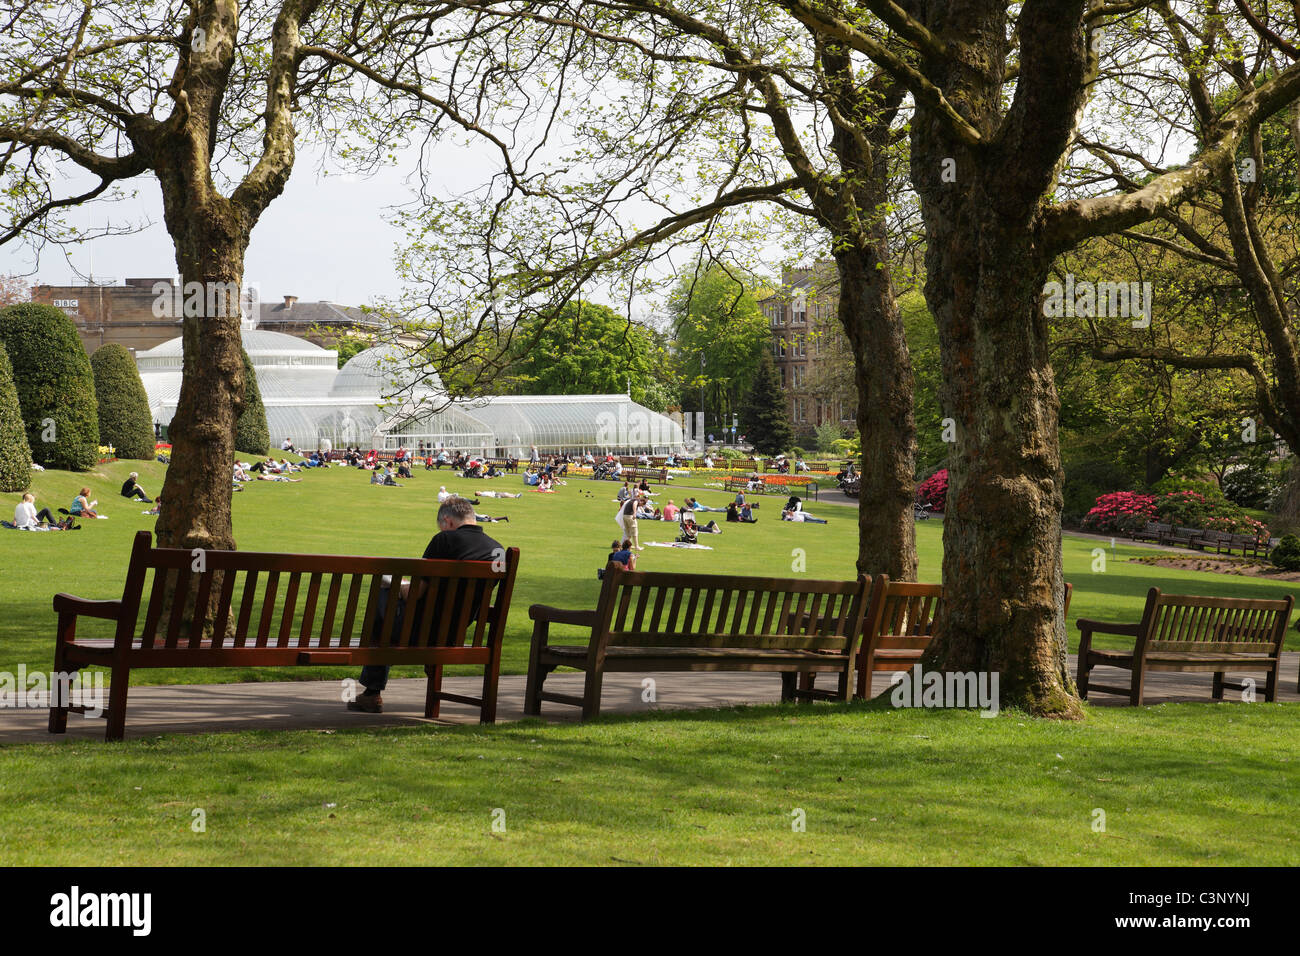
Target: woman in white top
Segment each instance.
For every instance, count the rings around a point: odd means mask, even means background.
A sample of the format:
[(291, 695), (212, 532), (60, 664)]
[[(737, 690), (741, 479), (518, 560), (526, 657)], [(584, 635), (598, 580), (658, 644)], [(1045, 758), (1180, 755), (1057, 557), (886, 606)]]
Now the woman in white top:
[[(43, 508), (38, 512), (34, 504), (35, 500), (34, 495), (30, 492), (23, 495), (22, 499), (15, 509), (14, 518), (14, 526), (20, 530), (39, 531), (62, 530), (72, 525), (71, 519), (61, 523), (48, 508)], [(47, 522), (48, 526), (42, 524), (42, 521)]]

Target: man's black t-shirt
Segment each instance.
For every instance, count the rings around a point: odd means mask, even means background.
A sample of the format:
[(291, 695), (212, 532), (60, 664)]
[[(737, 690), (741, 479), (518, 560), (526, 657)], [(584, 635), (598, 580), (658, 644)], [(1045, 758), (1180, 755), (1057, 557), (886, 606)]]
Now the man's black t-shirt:
[[(467, 561), (504, 561), (505, 548), (484, 532), (480, 525), (463, 525), (453, 530), (440, 532), (431, 539), (423, 555), (424, 559)], [(431, 594), (435, 604), (428, 621), (435, 634), (439, 631), (445, 605), (449, 600), (453, 607), (452, 618), (458, 617), (457, 612), (467, 600), (471, 606), (468, 621), (476, 621), (485, 583), (480, 580), (470, 594), (465, 581), (453, 589), (450, 581), (445, 580), (432, 584), (429, 594), (422, 595), (415, 603), (416, 622), (424, 621), (427, 602)]]
[(487, 535), (478, 524), (465, 524), (451, 531), (441, 531), (431, 539), (423, 555), (423, 559), (458, 560), (474, 560), (489, 561), (504, 557), (505, 549), (496, 541)]

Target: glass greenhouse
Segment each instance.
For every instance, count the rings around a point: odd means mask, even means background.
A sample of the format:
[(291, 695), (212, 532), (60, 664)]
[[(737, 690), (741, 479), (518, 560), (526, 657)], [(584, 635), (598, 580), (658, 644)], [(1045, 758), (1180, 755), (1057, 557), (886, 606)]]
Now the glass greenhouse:
[[(449, 404), (436, 376), (416, 381), (383, 346), (364, 350), (338, 369), (336, 352), (287, 334), (246, 327), (242, 341), (257, 374), (273, 446), (277, 447), (287, 437), (301, 448), (357, 446), (390, 449), (419, 446), (442, 447), (498, 457), (510, 455), (527, 458), (533, 445), (543, 454), (618, 451), (655, 454), (678, 449), (684, 440), (681, 425), (632, 401), (627, 395), (527, 396), (495, 397)], [(181, 385), (182, 345), (179, 337), (135, 356), (156, 423), (167, 426), (175, 413)]]

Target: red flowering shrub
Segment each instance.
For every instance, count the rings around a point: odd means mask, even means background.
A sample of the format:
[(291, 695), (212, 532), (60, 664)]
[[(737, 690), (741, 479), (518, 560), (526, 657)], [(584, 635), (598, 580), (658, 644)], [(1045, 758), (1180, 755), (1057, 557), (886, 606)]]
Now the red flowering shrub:
[(1157, 520), (1156, 496), (1129, 491), (1105, 494), (1097, 498), (1094, 506), (1082, 519), (1081, 526), (1086, 530), (1102, 533), (1111, 532), (1127, 532), (1144, 527), (1146, 523)]
[(946, 468), (937, 471), (923, 482), (922, 482), (917, 491), (917, 498), (918, 502), (928, 505), (931, 511), (938, 512), (943, 512), (945, 508), (949, 474)]
[(1094, 506), (1084, 517), (1080, 525), (1086, 530), (1103, 533), (1128, 532), (1142, 528), (1146, 523), (1158, 521), (1169, 525), (1239, 534), (1251, 534), (1260, 539), (1269, 535), (1267, 526), (1246, 514), (1241, 508), (1225, 500), (1213, 500), (1196, 491), (1182, 490), (1159, 495), (1130, 492), (1115, 492), (1098, 497)]

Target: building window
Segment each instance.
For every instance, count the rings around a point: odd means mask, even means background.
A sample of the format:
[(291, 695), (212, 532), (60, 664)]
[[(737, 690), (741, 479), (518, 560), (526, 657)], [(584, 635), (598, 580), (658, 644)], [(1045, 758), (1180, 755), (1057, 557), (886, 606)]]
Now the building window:
[(804, 374), (804, 366), (800, 365), (793, 366), (793, 384), (795, 388), (800, 388), (803, 384)]
[(787, 388), (787, 366), (780, 366), (781, 380), (781, 386), (783, 390)]

